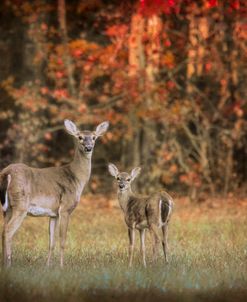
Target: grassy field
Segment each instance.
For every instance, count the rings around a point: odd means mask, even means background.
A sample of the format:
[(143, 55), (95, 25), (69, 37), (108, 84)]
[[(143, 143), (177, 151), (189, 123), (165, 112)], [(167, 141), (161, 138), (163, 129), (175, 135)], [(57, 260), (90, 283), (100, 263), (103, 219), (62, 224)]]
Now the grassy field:
[(114, 200), (105, 206), (103, 199), (99, 197), (83, 199), (71, 218), (66, 251), (65, 267), (62, 271), (59, 267), (58, 248), (56, 252), (53, 266), (49, 269), (45, 267), (48, 243), (47, 230), (49, 221), (45, 218), (27, 218), (14, 239), (14, 266), (7, 271), (0, 270), (0, 301), (127, 301), (182, 301), (243, 301), (247, 299), (247, 207), (242, 205), (236, 206), (233, 202), (222, 207), (220, 203), (213, 204), (189, 205), (178, 199), (170, 227), (170, 263), (165, 265), (161, 247), (159, 260), (156, 264), (152, 264), (150, 235), (147, 235), (147, 269), (142, 268), (139, 250), (139, 237), (136, 243), (134, 265), (132, 269), (127, 268), (127, 231), (119, 208), (111, 205), (118, 202)]

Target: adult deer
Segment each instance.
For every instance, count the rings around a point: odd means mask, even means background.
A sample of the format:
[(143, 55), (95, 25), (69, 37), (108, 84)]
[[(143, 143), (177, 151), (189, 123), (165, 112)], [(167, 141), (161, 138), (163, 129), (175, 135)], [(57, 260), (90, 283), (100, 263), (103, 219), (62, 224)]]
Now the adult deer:
[(60, 265), (63, 266), (64, 262), (64, 250), (69, 219), (70, 215), (80, 201), (80, 197), (84, 188), (90, 177), (91, 171), (91, 159), (96, 139), (107, 131), (109, 124), (108, 122), (104, 122), (98, 125), (95, 131), (80, 131), (72, 121), (65, 120), (64, 123), (67, 132), (75, 138), (75, 151), (73, 160), (69, 164), (59, 167), (52, 167), (39, 169), (30, 167), (24, 164), (12, 164), (5, 168), (0, 174), (0, 195), (4, 216), (4, 223), (2, 237), (3, 259), (3, 265), (8, 268), (11, 264), (11, 244), (13, 236), (20, 226), (26, 215), (38, 217), (46, 216), (50, 217), (49, 230), (49, 249), (47, 265), (50, 266), (51, 256), (55, 246), (55, 239), (56, 229), (59, 224), (60, 250)]
[(158, 229), (162, 227), (162, 242), (165, 259), (168, 263), (167, 250), (167, 237), (168, 225), (172, 211), (173, 205), (173, 201), (170, 195), (164, 191), (147, 196), (139, 196), (132, 192), (131, 186), (131, 182), (137, 177), (141, 170), (139, 167), (133, 169), (130, 174), (123, 172), (119, 172), (117, 167), (113, 164), (109, 164), (108, 167), (110, 174), (117, 179), (118, 185), (118, 198), (120, 206), (123, 212), (128, 229), (129, 243), (129, 266), (132, 266), (133, 253), (135, 236), (135, 229), (139, 230), (140, 234), (141, 251), (143, 260), (143, 264), (146, 268), (145, 245), (145, 229), (150, 229), (154, 242), (153, 251), (154, 259), (157, 259), (157, 248), (160, 241)]

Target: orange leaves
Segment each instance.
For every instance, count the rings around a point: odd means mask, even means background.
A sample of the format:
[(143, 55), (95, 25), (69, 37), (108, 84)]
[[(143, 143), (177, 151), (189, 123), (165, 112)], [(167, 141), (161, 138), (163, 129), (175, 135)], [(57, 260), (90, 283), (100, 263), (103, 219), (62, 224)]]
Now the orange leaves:
[(168, 68), (174, 68), (175, 64), (175, 58), (174, 54), (170, 51), (169, 51), (165, 53), (164, 54), (161, 58), (161, 65), (166, 66)]
[(69, 42), (69, 48), (71, 53), (74, 58), (79, 58), (83, 55), (85, 54), (86, 55), (90, 54), (91, 55), (96, 51), (100, 48), (99, 47), (97, 44), (81, 39), (77, 39)]
[(78, 109), (79, 112), (81, 113), (85, 113), (87, 111), (87, 107), (85, 103), (84, 103), (80, 104), (80, 105)]
[(235, 113), (238, 118), (242, 118), (244, 115), (244, 111), (241, 107), (241, 105), (239, 102), (235, 104), (233, 108), (233, 112)]
[(169, 168), (169, 170), (172, 174), (176, 174), (178, 171), (178, 166), (176, 164), (172, 164)]
[(121, 37), (125, 36), (128, 30), (128, 26), (125, 24), (120, 24), (116, 25), (113, 25), (107, 28), (107, 30), (105, 32), (107, 36), (112, 37), (117, 37), (121, 36)]
[(121, 122), (123, 118), (122, 115), (123, 114), (117, 113), (113, 110), (109, 110), (106, 114), (105, 117), (107, 118), (105, 119), (110, 121), (112, 125), (116, 125), (117, 123)]
[(41, 87), (40, 89), (40, 93), (43, 95), (47, 95), (49, 92), (49, 91), (48, 87)]
[(189, 172), (185, 174), (181, 174), (179, 178), (179, 179), (181, 182), (186, 184), (190, 186), (192, 185), (196, 187), (200, 187), (201, 185), (201, 178), (199, 174), (193, 171)]
[(42, 31), (47, 32), (48, 29), (48, 25), (47, 24), (43, 22), (40, 27)]

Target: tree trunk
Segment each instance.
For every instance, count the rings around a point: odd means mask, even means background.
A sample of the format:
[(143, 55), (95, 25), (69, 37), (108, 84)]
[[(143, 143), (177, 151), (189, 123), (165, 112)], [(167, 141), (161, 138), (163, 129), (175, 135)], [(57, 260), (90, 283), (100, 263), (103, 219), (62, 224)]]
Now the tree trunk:
[(74, 97), (76, 96), (76, 91), (75, 82), (73, 74), (73, 68), (69, 51), (68, 42), (67, 26), (66, 21), (66, 5), (65, 0), (58, 0), (58, 16), (59, 24), (61, 35), (62, 43), (64, 48), (63, 59), (67, 70), (68, 78), (68, 89), (71, 96)]

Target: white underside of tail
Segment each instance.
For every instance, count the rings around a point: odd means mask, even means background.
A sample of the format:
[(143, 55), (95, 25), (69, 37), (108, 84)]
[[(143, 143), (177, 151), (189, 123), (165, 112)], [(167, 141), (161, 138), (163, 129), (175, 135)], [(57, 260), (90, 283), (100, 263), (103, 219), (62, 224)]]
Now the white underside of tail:
[(170, 200), (169, 201), (169, 205), (167, 205), (169, 209), (168, 208), (168, 212), (167, 216), (166, 221), (163, 222), (162, 219), (162, 199), (160, 199), (159, 204), (159, 227), (161, 227), (165, 225), (169, 219), (170, 214), (172, 209), (172, 206)]
[(8, 208), (9, 204), (8, 195), (8, 188), (11, 181), (11, 176), (10, 173), (7, 177), (7, 186), (5, 194), (5, 202), (3, 206), (2, 207), (3, 211), (6, 212)]

